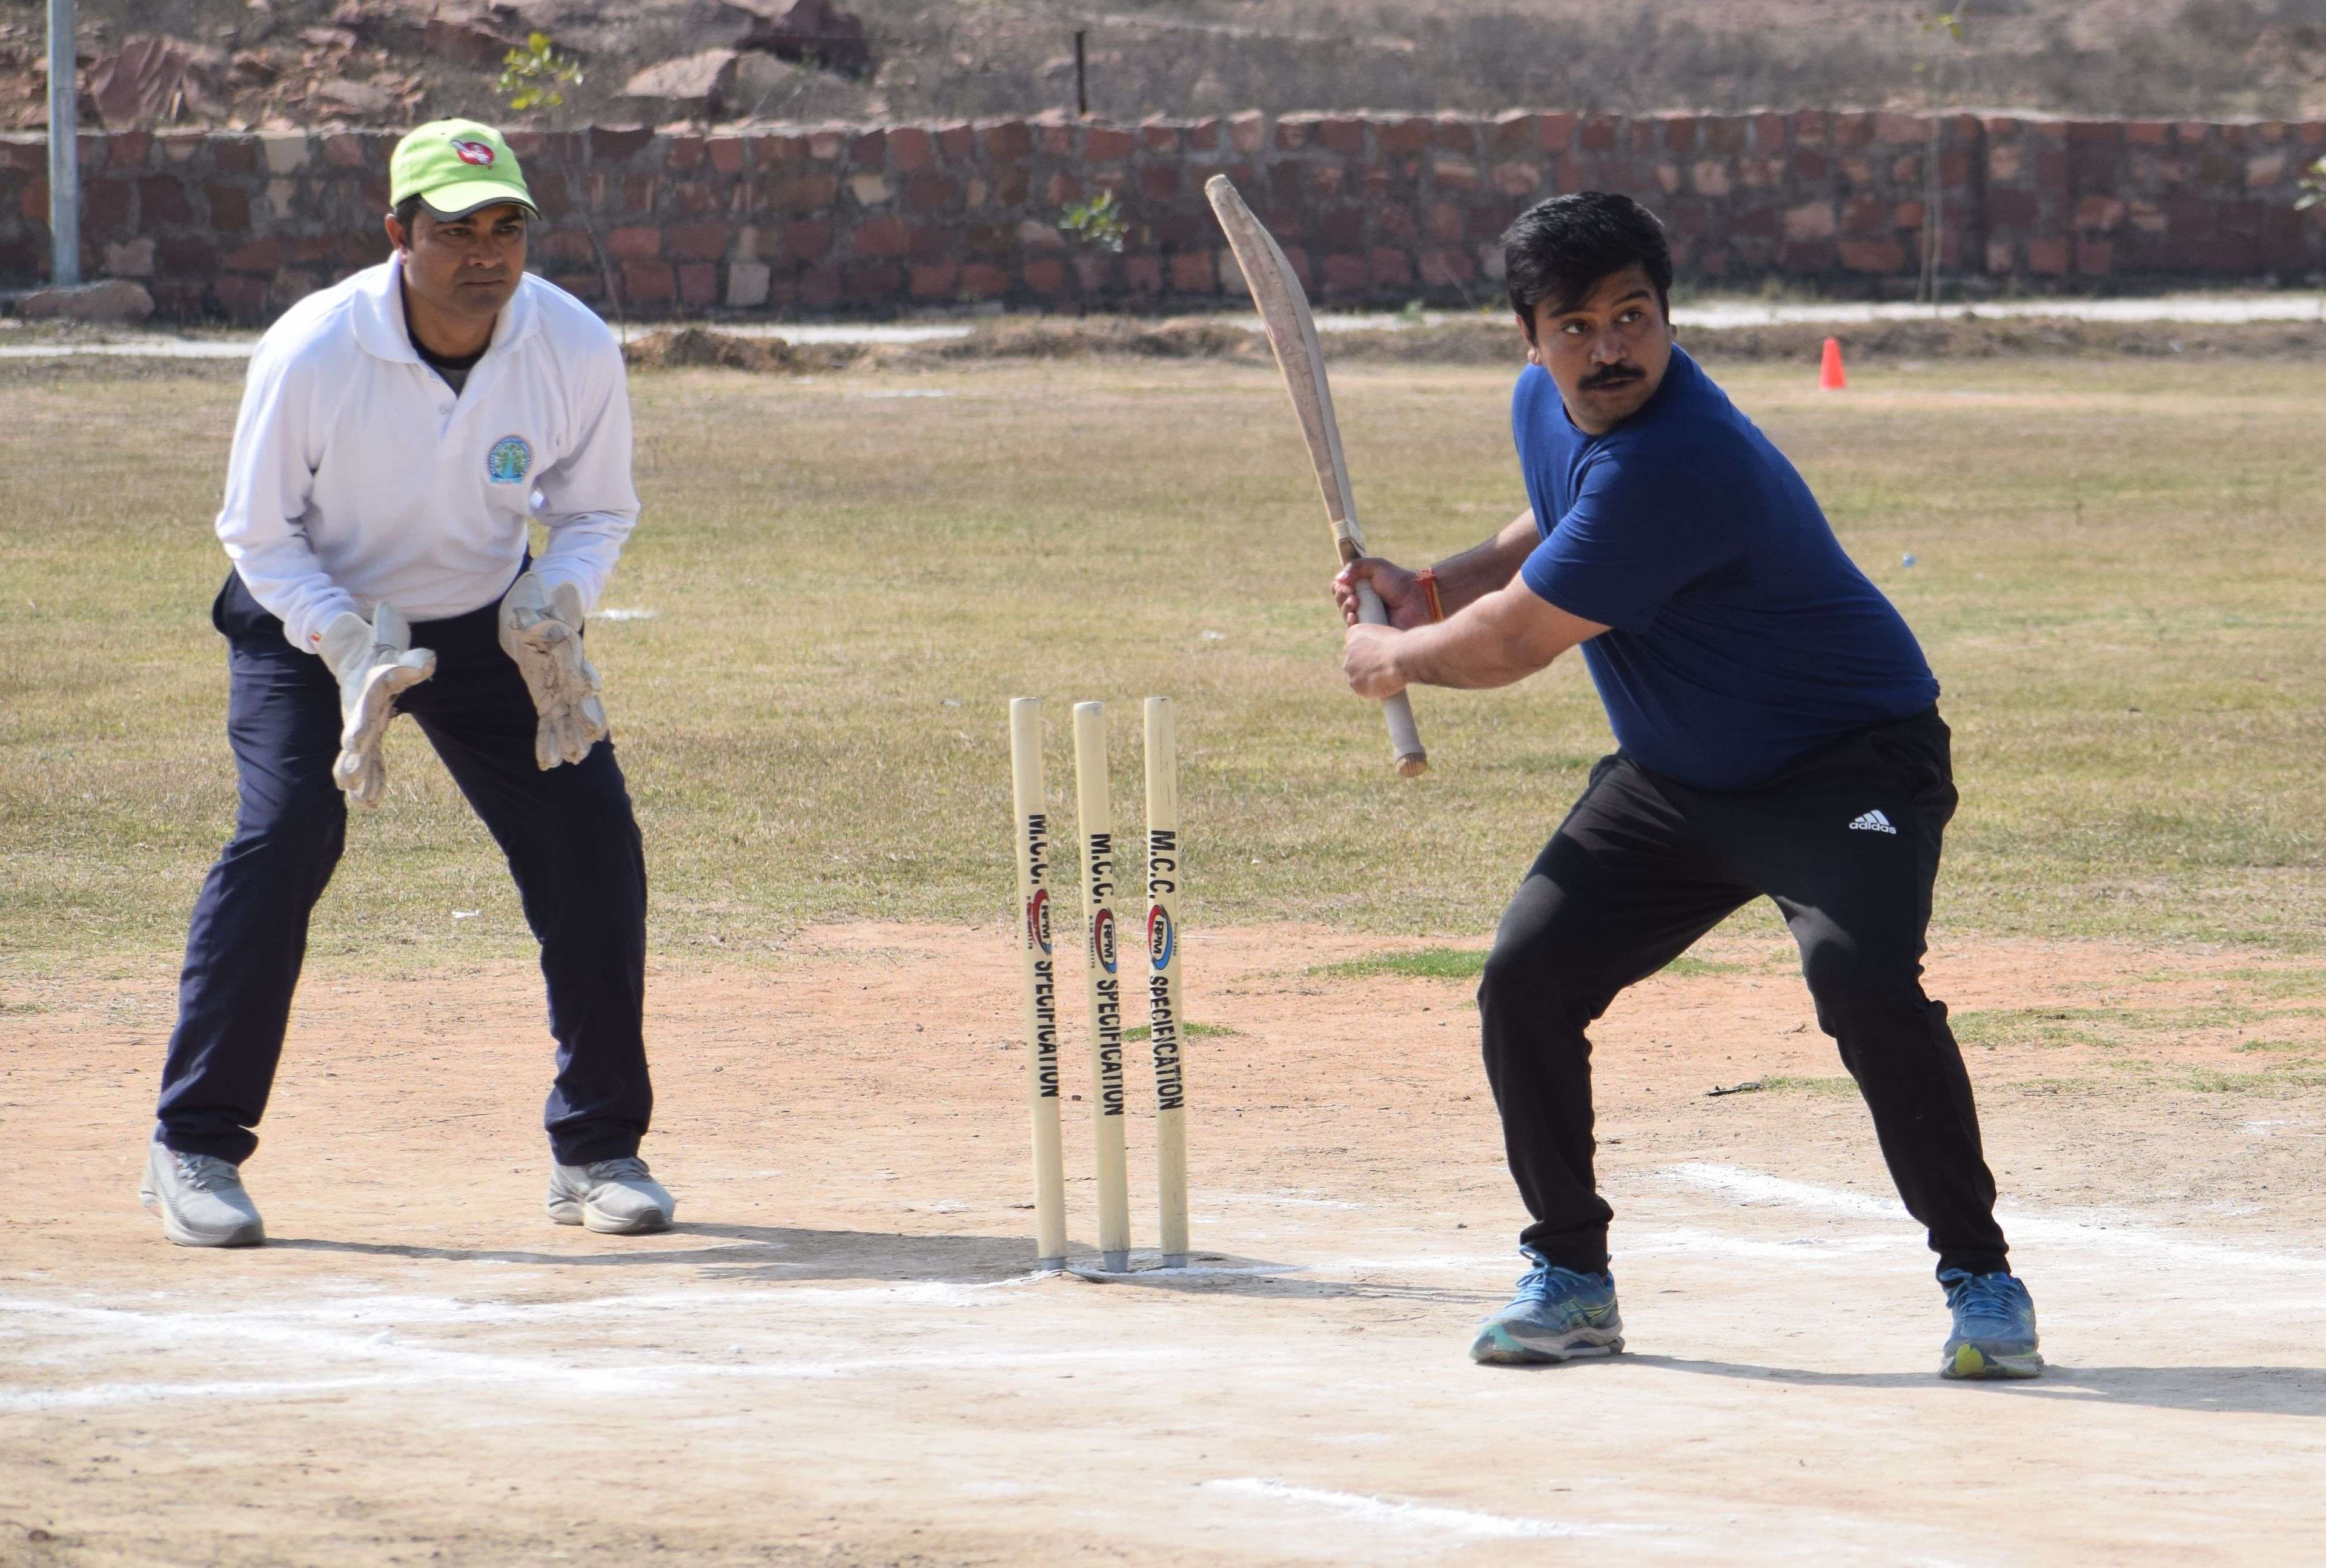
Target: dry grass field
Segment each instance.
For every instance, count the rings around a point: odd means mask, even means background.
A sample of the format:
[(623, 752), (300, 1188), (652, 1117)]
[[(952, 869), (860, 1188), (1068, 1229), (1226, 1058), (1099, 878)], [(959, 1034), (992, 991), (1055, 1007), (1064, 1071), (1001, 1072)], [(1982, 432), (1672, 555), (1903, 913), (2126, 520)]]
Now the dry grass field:
[[(1497, 693), (1419, 693), (1434, 772), (1396, 780), (1376, 716), (1338, 687), (1324, 529), (1273, 371), (1243, 364), (1097, 361), (772, 376), (693, 370), (637, 376), (643, 523), (591, 636), (656, 878), (647, 1029), (661, 1094), (648, 1155), (682, 1199), (676, 1230), (628, 1241), (551, 1228), (538, 1211), (545, 1042), (528, 941), (497, 857), (408, 725), (393, 738), (387, 804), (359, 821), (328, 896), (253, 1182), (272, 1244), (229, 1255), (169, 1248), (133, 1201), (187, 908), (232, 815), (221, 648), (204, 615), (223, 568), (209, 532), (237, 383), (199, 367), (0, 366), (0, 444), (17, 504), (0, 525), (0, 1119), (18, 1195), (0, 1252), (0, 1565), (655, 1563), (694, 1564), (2303, 1562), (2326, 1482), (2326, 804), (2316, 786), (2326, 692), (2312, 365), (2011, 360), (1865, 367), (1836, 396), (1791, 366), (1714, 367), (1810, 475), (1847, 545), (1913, 621), (1945, 685), (1965, 803), (1949, 840), (1931, 965), (1971, 1057), (2018, 1266), (2035, 1288), (2054, 1372), (2028, 1386), (1939, 1383), (1940, 1298), (1769, 911), (1748, 911), (1615, 1008), (1598, 1035), (1599, 1131), (1632, 1349), (1611, 1364), (1498, 1376), (1463, 1360), (1466, 1325), (1507, 1288), (1516, 1226), (1465, 983), (1501, 901), (1607, 740), (1579, 666)], [(1117, 799), (1136, 802), (1135, 699), (1177, 698), (1186, 830), (1196, 1269), (1117, 1284), (1034, 1278), (1010, 927), (1005, 700), (1050, 699), (1052, 791), (1064, 802), (1069, 699), (1115, 703)], [(1360, 500), (1378, 549), (1411, 560), (1470, 543), (1520, 507), (1500, 369), (1363, 364), (1336, 381)], [(1092, 1239), (1086, 1101), (1066, 1117), (1075, 1255)], [(1068, 1089), (1085, 1092), (1081, 1019), (1069, 1006)]]
[[(708, 371), (640, 376), (638, 469), (647, 512), (607, 603), (649, 617), (592, 626), (615, 727), (655, 852), (658, 946), (749, 956), (816, 918), (980, 918), (1009, 901), (1003, 722), (1006, 698), (1180, 698), (1184, 787), (1211, 850), (1192, 913), (1216, 922), (1313, 918), (1406, 934), (1481, 933), (1607, 737), (1580, 664), (1565, 664), (1510, 692), (1424, 694), (1417, 703), (1438, 769), (1416, 787), (1388, 776), (1378, 724), (1338, 683), (1324, 582), (1332, 558), (1280, 388), (1266, 366), (1107, 362), (783, 378)], [(1864, 371), (1839, 398), (1783, 365), (1722, 372), (1815, 484), (1845, 542), (1915, 624), (1944, 685), (1966, 801), (1951, 836), (1940, 923), (1958, 932), (2314, 946), (2326, 925), (2326, 800), (2314, 788), (2326, 694), (2313, 419), (2321, 373), (2305, 364), (1999, 361)], [(0, 802), (9, 895), (0, 902), (0, 965), (15, 968), (168, 952), (232, 812), (222, 735), (223, 652), (205, 613), (224, 566), (208, 531), (237, 389), (226, 374), (9, 368), (0, 390), (21, 506), (0, 531)], [(1505, 370), (1359, 366), (1338, 381), (1359, 497), (1377, 549), (1415, 560), (1471, 543), (1524, 506), (1508, 443)], [(394, 734), (389, 809), (362, 821), (319, 924), (326, 963), (358, 943), (421, 966), (527, 951), (495, 857), (413, 731)], [(1118, 789), (1131, 799), (1135, 721), (1118, 709)]]

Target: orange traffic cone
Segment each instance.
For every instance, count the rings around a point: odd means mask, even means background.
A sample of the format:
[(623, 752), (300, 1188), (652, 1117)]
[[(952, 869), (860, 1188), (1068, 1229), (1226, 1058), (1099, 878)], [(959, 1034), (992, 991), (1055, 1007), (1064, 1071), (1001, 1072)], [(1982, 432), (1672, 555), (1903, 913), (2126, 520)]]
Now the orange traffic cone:
[(1838, 339), (1828, 336), (1824, 341), (1819, 375), (1819, 386), (1821, 390), (1830, 391), (1847, 389), (1847, 384)]

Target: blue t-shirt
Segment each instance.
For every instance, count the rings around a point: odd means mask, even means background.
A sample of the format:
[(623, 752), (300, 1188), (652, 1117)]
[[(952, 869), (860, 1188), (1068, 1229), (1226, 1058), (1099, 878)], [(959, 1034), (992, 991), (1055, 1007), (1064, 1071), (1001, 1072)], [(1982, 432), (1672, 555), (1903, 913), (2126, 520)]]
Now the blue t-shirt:
[(1520, 376), (1513, 397), (1513, 429), (1529, 497), (1544, 537), (1521, 569), (1526, 585), (1557, 608), (1612, 628), (1582, 646), (1618, 744), (1646, 767), (1700, 788), (1735, 789), (1757, 785), (1817, 747), (1855, 728), (1921, 712), (1935, 703), (1940, 688), (1903, 617), (1845, 554), (1810, 489), (1791, 464), (1686, 353), (1675, 348), (1663, 383), (1641, 410), (1603, 436), (1587, 436), (1571, 423), (1551, 376), (1532, 365)]

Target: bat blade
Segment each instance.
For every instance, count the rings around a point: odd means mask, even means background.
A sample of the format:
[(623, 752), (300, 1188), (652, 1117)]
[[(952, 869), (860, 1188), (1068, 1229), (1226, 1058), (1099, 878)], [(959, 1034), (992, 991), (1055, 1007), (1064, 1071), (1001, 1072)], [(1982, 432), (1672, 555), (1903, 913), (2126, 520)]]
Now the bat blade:
[[(1286, 255), (1225, 175), (1216, 175), (1205, 184), (1207, 197), (1243, 273), (1303, 431), (1340, 558), (1344, 564), (1367, 552), (1357, 517), (1320, 343), (1305, 292)], [(1407, 692), (1400, 691), (1382, 703), (1400, 775), (1415, 777), (1428, 769), (1427, 754), (1419, 739)], [(1358, 584), (1360, 619), (1371, 624), (1386, 624), (1386, 612), (1370, 583)]]

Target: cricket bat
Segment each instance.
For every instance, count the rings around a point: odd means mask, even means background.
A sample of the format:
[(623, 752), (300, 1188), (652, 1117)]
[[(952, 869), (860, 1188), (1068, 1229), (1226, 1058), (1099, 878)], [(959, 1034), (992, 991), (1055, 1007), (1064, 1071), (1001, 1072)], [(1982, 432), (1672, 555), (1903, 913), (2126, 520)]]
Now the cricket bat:
[[(1226, 175), (1215, 175), (1206, 182), (1205, 193), (1241, 266), (1289, 392), (1314, 465), (1339, 556), (1344, 564), (1367, 553), (1357, 517), (1318, 338), (1303, 287), (1277, 243), (1251, 212)], [(1411, 778), (1427, 771), (1428, 757), (1419, 736), (1407, 691), (1400, 691), (1382, 702), (1400, 775)], [(1360, 619), (1369, 624), (1387, 624), (1387, 612), (1370, 581), (1356, 583)]]

